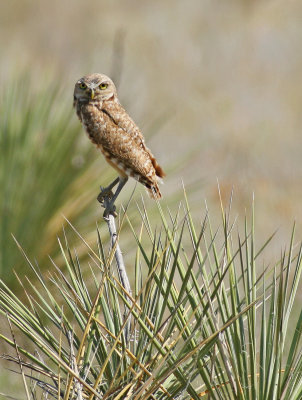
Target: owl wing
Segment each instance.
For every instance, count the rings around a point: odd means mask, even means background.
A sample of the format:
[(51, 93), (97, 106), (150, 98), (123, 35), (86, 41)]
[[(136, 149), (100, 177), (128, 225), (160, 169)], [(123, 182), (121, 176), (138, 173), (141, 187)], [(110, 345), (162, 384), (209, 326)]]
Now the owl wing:
[[(121, 129), (123, 134), (122, 141), (119, 141), (116, 150), (120, 159), (121, 153), (124, 154), (123, 161), (126, 167), (131, 169), (135, 173), (149, 178), (153, 175), (157, 175), (159, 177), (163, 177), (164, 173), (149, 149), (146, 146), (142, 133), (135, 123), (129, 116), (125, 110), (118, 102), (112, 101), (102, 103), (101, 110), (111, 121), (117, 128)], [(126, 154), (125, 149), (125, 145), (131, 154)], [(154, 172), (151, 174), (150, 168), (154, 168)]]
[(102, 106), (101, 111), (105, 113), (112, 121), (116, 125), (120, 128), (126, 133), (130, 135), (131, 139), (140, 147), (146, 150), (146, 148), (143, 136), (140, 130), (132, 119), (121, 105), (121, 104), (114, 101), (104, 102)]

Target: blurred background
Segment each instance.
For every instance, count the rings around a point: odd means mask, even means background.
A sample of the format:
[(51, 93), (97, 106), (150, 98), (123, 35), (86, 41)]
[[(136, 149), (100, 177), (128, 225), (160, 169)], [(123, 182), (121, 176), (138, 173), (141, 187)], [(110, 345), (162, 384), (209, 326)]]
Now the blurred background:
[[(33, 262), (37, 262), (43, 272), (52, 267), (49, 256), (60, 266), (58, 236), (62, 238), (63, 225), (75, 246), (77, 241), (66, 224), (64, 216), (70, 220), (92, 247), (96, 245), (95, 229), (97, 221), (105, 241), (107, 233), (102, 223), (100, 207), (95, 200), (100, 185), (106, 186), (116, 175), (86, 137), (72, 108), (72, 95), (75, 81), (87, 73), (102, 72), (112, 77), (118, 87), (120, 101), (143, 131), (148, 145), (167, 173), (163, 193), (162, 208), (175, 211), (182, 195), (183, 181), (197, 222), (206, 214), (205, 200), (214, 221), (219, 215), (218, 181), (225, 206), (234, 188), (232, 213), (242, 227), (245, 214), (250, 215), (252, 199), (255, 195), (256, 231), (259, 246), (273, 231), (278, 230), (266, 262), (275, 262), (288, 241), (293, 222), (297, 222), (297, 239), (301, 238), (302, 165), (301, 160), (302, 138), (301, 90), (302, 72), (302, 3), (298, 1), (206, 0), (171, 0), (146, 2), (131, 0), (105, 2), (100, 0), (46, 1), (1, 1), (0, 24), (0, 45), (1, 53), (0, 76), (0, 181), (1, 185), (0, 274), (16, 293), (21, 291), (13, 271), (19, 276), (32, 275), (12, 236), (12, 234)], [(156, 208), (141, 186), (137, 185), (128, 213), (134, 221), (137, 216), (136, 202), (141, 203), (141, 195), (149, 212)], [(0, 371), (0, 391), (10, 392), (15, 378)], [(118, 203), (126, 204), (135, 186), (135, 181), (130, 181), (122, 193)], [(131, 249), (125, 252), (126, 264), (131, 267)], [(6, 350), (0, 341), (0, 354)], [(86, 250), (78, 248), (79, 255)], [(124, 249), (128, 248), (125, 236)]]

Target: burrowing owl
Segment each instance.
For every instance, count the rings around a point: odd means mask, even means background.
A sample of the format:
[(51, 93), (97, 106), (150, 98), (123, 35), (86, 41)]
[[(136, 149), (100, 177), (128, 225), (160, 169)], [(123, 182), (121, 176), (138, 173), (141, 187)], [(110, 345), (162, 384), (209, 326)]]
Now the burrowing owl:
[(127, 113), (118, 100), (116, 88), (112, 80), (103, 74), (95, 73), (90, 75), (85, 76), (76, 82), (74, 93), (74, 104), (78, 116), (91, 140), (101, 151), (110, 165), (118, 171), (119, 177), (100, 193), (99, 200), (106, 194), (111, 193), (111, 189), (118, 183), (117, 191), (112, 196), (109, 204), (106, 208), (104, 216), (114, 212), (114, 202), (122, 188), (125, 184), (130, 176), (143, 184), (147, 189), (151, 197), (157, 199), (161, 197), (158, 183), (165, 174), (150, 151), (146, 146), (142, 134), (137, 126)]

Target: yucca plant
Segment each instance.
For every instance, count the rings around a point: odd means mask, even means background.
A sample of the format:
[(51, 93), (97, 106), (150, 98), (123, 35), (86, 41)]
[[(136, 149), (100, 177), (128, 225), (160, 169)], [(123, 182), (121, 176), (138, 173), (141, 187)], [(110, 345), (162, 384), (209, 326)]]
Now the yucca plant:
[[(14, 349), (16, 355), (6, 355), (6, 359), (18, 365), (28, 398), (35, 398), (42, 393), (49, 398), (74, 399), (223, 399), (280, 399), (297, 400), (302, 398), (302, 363), (301, 350), (302, 314), (299, 308), (296, 317), (294, 305), (301, 273), (301, 246), (295, 250), (293, 232), (288, 249), (275, 265), (264, 267), (260, 255), (271, 239), (258, 249), (255, 243), (253, 216), (249, 227), (246, 219), (243, 236), (234, 233), (234, 227), (229, 214), (222, 211), (222, 224), (217, 230), (213, 230), (208, 212), (198, 223), (194, 222), (186, 198), (175, 213), (164, 213), (158, 204), (159, 224), (154, 228), (144, 204), (137, 206), (141, 221), (140, 229), (134, 228), (126, 210), (120, 215), (118, 237), (127, 225), (132, 230), (132, 242), (136, 249), (136, 257), (126, 266), (128, 273), (135, 272), (131, 290), (125, 290), (115, 270), (114, 256), (118, 242), (109, 248), (97, 230), (95, 250), (79, 234), (86, 246), (90, 261), (80, 264), (76, 251), (72, 251), (66, 236), (59, 244), (65, 263), (65, 270), (59, 269), (55, 264), (47, 277), (25, 256), (39, 283), (34, 285), (29, 279), (18, 277), (27, 298), (27, 303), (22, 302), (1, 280), (0, 301), (1, 312), (8, 322), (12, 336), (1, 334), (1, 339)], [(26, 346), (21, 346), (16, 338), (17, 332), (27, 338)]]

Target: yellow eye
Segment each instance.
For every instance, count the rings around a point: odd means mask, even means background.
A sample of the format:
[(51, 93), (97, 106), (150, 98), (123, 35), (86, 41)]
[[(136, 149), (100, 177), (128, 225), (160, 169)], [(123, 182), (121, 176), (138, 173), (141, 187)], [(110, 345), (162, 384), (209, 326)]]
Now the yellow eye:
[(103, 83), (99, 85), (99, 87), (101, 90), (105, 90), (108, 86), (108, 84), (104, 83)]
[(79, 87), (82, 89), (86, 89), (87, 87), (87, 85), (86, 84), (82, 82), (82, 83), (79, 84)]

